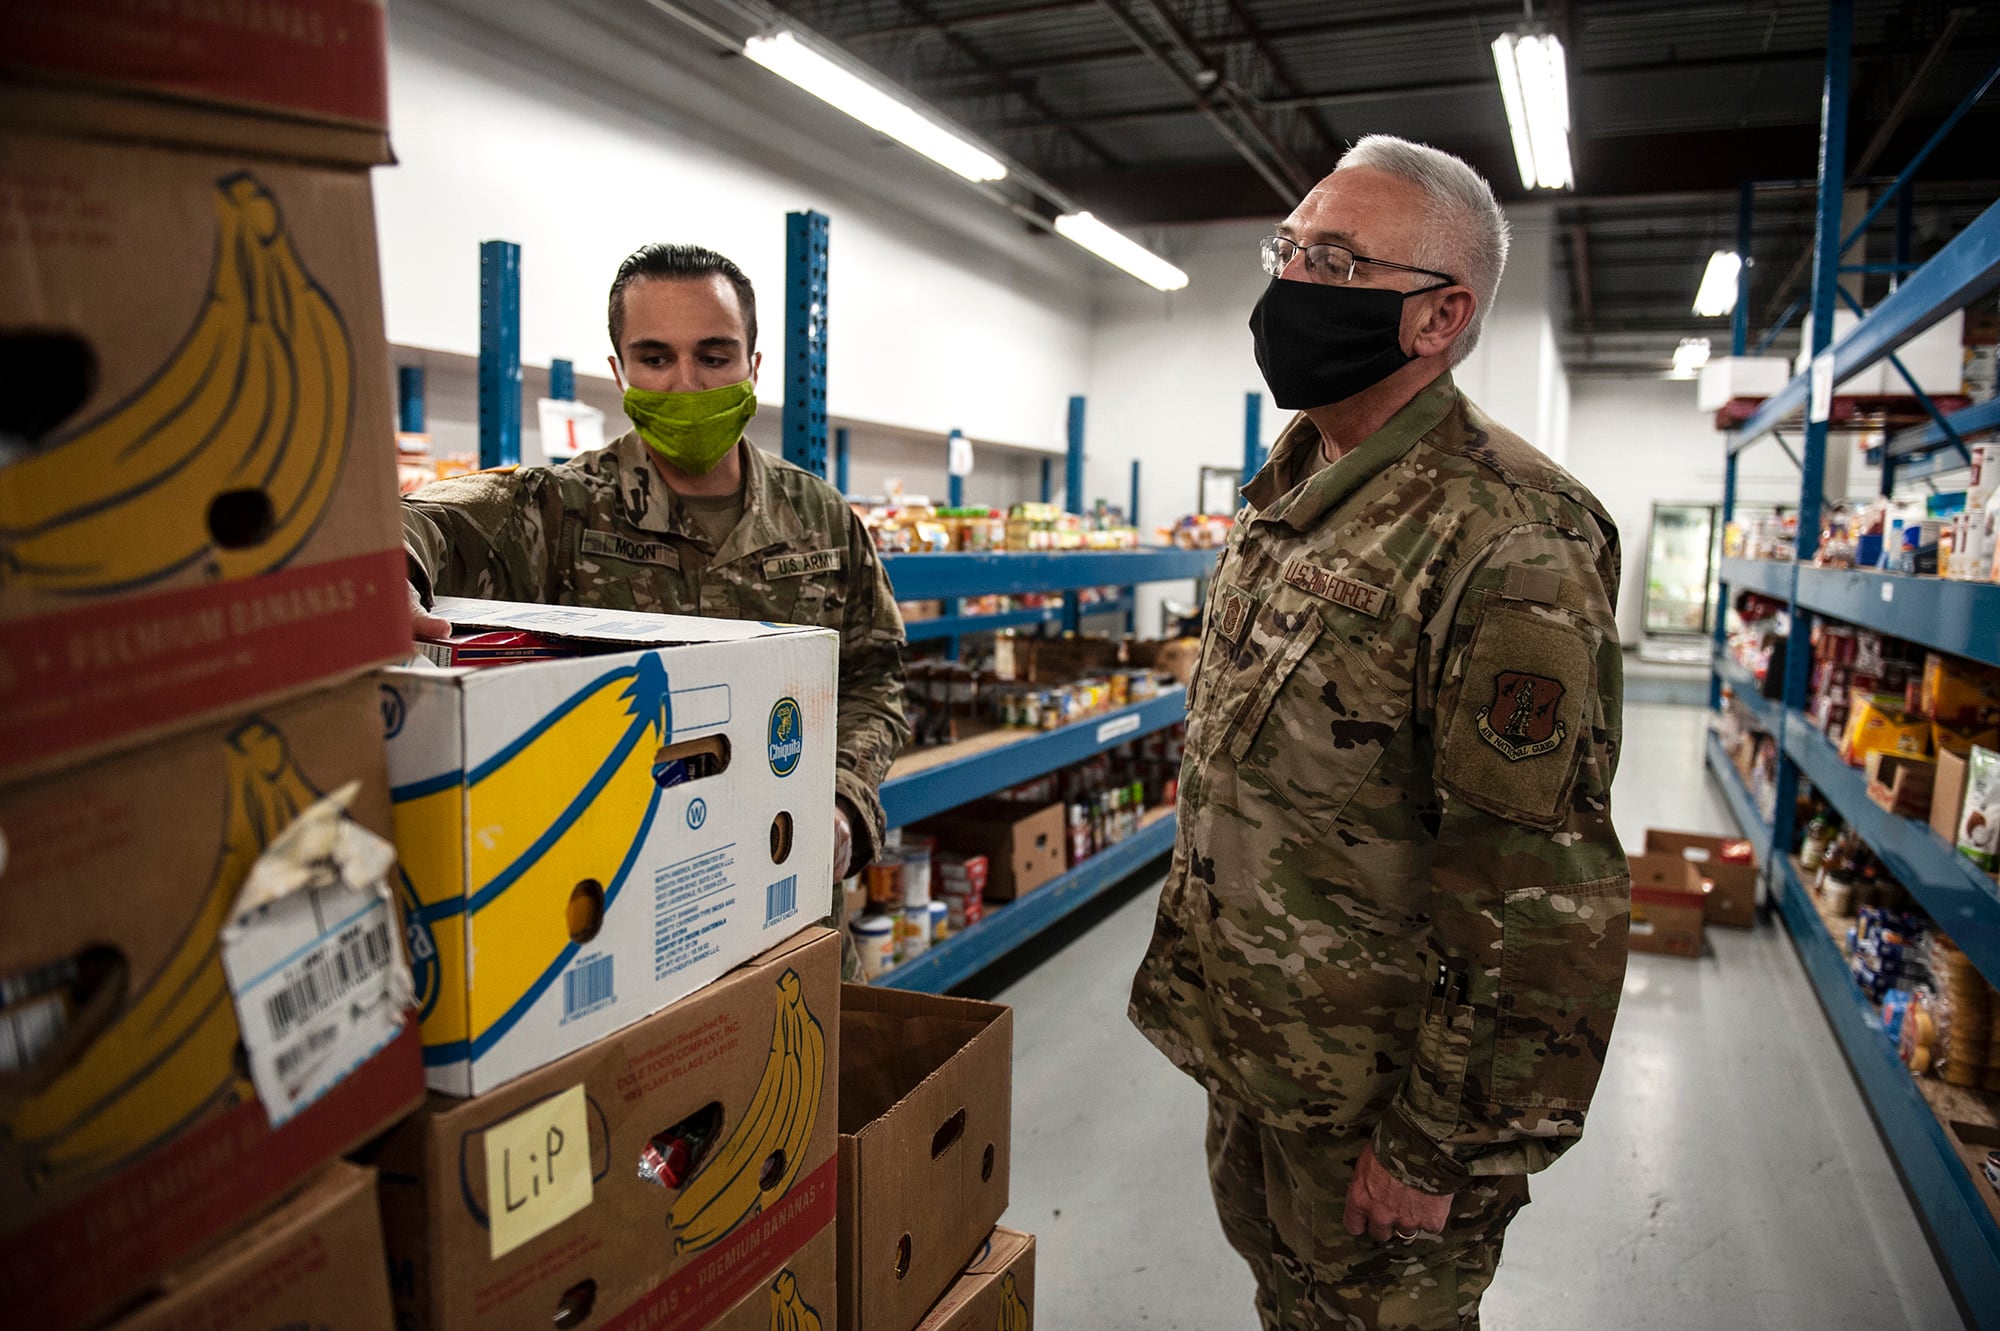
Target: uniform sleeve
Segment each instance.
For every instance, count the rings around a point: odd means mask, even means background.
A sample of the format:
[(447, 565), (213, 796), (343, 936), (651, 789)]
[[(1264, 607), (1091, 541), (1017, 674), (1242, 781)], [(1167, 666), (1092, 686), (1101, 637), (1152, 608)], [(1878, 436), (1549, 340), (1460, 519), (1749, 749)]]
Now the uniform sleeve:
[(526, 468), (456, 477), (433, 483), (403, 500), (403, 525), (410, 577), (428, 606), (438, 596), (460, 596), (513, 601), (546, 601), (554, 598), (559, 552), (553, 549), (563, 531), (561, 490), (547, 468)]
[(1611, 818), (1609, 796), (1621, 739), (1622, 675), (1615, 619), (1615, 552), (1599, 561), (1583, 538), (1555, 526), (1529, 526), (1502, 536), (1457, 579), (1428, 627), (1417, 711), (1431, 735), (1439, 823), (1432, 874), (1429, 993), (1408, 1075), (1371, 1139), (1376, 1156), (1401, 1182), (1435, 1193), (1455, 1191), (1473, 1177), (1541, 1170), (1578, 1138), (1600, 1071), (1623, 984), (1629, 916), (1629, 873)]
[(850, 511), (847, 559), (851, 589), (842, 626), (837, 731), (836, 794), (849, 808), (854, 840), (852, 864), (857, 868), (871, 862), (883, 841), (887, 823), (878, 792), (892, 762), (911, 736), (904, 711), (903, 626), (887, 575), (865, 526)]

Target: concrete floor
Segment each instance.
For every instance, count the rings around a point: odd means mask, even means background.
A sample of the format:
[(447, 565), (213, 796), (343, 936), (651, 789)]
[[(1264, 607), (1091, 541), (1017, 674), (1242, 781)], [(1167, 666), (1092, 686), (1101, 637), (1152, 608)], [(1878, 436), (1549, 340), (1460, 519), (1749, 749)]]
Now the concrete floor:
[[(1701, 961), (1634, 955), (1605, 1074), (1584, 1139), (1534, 1184), (1535, 1200), (1510, 1229), (1506, 1258), (1482, 1309), (1488, 1331), (1552, 1331), (1959, 1327), (1963, 1322), (1788, 939), (1774, 923), (1750, 932), (1715, 929)], [(1149, 936), (1156, 882), (979, 986), (1016, 1008), (1013, 1204), (1004, 1223), (1038, 1234), (1037, 1324), (1055, 1331), (1256, 1331), (1248, 1271), (1223, 1240), (1207, 1189), (1202, 1148), (1204, 1095), (1128, 1027), (1124, 1014), (1129, 979)], [(1627, 748), (1614, 796), (1618, 827), (1631, 848), (1647, 825), (1730, 831), (1729, 815), (1702, 773), (1703, 712), (1686, 706), (1627, 706)]]

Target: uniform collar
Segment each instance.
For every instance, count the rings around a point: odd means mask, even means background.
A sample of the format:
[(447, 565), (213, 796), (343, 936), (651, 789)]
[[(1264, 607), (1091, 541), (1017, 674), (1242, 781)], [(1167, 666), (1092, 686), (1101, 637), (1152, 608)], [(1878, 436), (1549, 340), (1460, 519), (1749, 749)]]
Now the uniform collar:
[(1280, 490), (1284, 477), (1294, 474), (1302, 460), (1301, 450), (1321, 447), (1319, 431), (1303, 413), (1296, 415), (1279, 437), (1265, 466), (1241, 493), (1256, 511), (1254, 520), (1280, 521), (1300, 532), (1310, 530), (1326, 514), (1403, 455), (1447, 417), (1460, 398), (1448, 371), (1423, 389), (1376, 432), (1334, 462), (1319, 469), (1305, 481)]
[[(775, 545), (792, 543), (805, 535), (805, 526), (796, 511), (772, 483), (774, 468), (768, 456), (746, 440), (739, 443), (743, 469), (744, 516), (715, 555), (711, 566), (724, 564)], [(668, 486), (651, 460), (649, 446), (631, 429), (608, 446), (617, 461), (619, 503), (626, 521), (645, 531), (679, 536), (699, 543), (702, 539), (686, 508)]]

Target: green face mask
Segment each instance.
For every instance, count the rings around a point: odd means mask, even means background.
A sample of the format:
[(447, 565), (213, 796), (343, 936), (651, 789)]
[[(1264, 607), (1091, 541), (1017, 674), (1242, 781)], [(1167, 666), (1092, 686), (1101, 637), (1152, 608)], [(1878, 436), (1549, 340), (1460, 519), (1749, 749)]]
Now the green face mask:
[(758, 411), (754, 384), (747, 380), (737, 384), (697, 392), (664, 392), (627, 388), (623, 407), (643, 440), (677, 468), (692, 475), (708, 474), (741, 438), (745, 425)]

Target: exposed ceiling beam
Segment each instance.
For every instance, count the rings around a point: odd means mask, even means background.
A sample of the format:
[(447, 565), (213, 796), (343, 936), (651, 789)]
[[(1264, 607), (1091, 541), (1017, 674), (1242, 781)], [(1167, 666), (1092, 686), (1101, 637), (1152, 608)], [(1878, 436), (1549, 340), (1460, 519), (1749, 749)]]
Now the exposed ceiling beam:
[[(1287, 63), (1271, 45), (1268, 34), (1242, 0), (1225, 0), (1229, 10), (1244, 34), (1252, 40), (1254, 51), (1274, 77), (1281, 92), (1288, 97), (1298, 94), (1297, 82)], [(1303, 117), (1330, 158), (1337, 158), (1343, 147), (1324, 117), (1321, 106), (1307, 109)]]
[(865, 23), (851, 27), (829, 27), (822, 30), (830, 39), (844, 43), (902, 38), (1014, 25), (1097, 10), (1097, 0), (1044, 0), (1040, 3), (1019, 4), (991, 10), (870, 26)]
[(1588, 226), (1584, 210), (1579, 208), (1568, 229), (1572, 255), (1572, 278), (1577, 320), (1581, 327), (1586, 355), (1590, 353), (1595, 314)]

